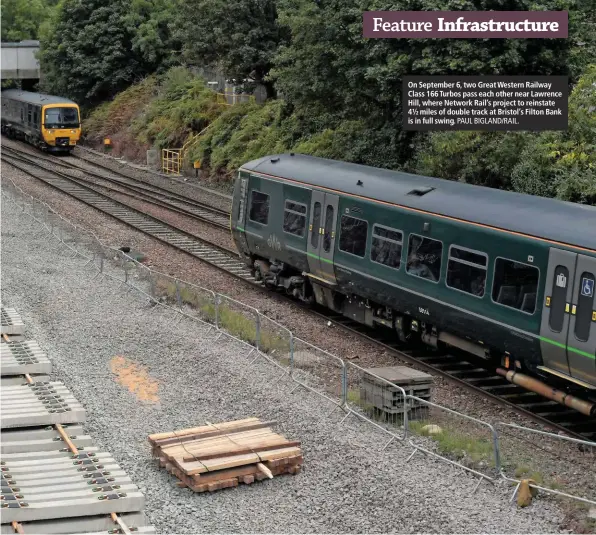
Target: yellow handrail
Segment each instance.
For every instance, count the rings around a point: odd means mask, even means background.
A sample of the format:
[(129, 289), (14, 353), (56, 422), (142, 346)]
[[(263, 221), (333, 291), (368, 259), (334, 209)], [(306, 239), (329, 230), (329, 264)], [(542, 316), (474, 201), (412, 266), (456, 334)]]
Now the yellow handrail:
[(173, 149), (162, 149), (162, 171), (168, 174), (173, 174), (180, 175), (181, 161), (181, 148), (177, 148)]
[[(199, 132), (189, 136), (181, 148), (167, 149), (162, 149), (162, 172), (179, 175), (184, 160), (189, 149), (197, 142), (200, 137), (213, 123), (212, 123)], [(222, 93), (216, 93), (217, 102), (230, 106), (244, 101), (255, 102), (255, 95), (235, 93), (227, 89)], [(196, 161), (194, 165), (195, 168), (200, 167), (200, 162)], [(233, 99), (232, 103), (228, 103), (228, 97)]]

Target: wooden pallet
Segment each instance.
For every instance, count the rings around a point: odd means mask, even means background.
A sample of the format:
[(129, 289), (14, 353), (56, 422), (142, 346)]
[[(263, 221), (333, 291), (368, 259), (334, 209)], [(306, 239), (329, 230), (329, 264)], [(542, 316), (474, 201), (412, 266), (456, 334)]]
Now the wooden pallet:
[(256, 417), (242, 420), (213, 424), (166, 433), (151, 434), (148, 439), (152, 447), (152, 455), (159, 459), (160, 465), (179, 479), (178, 486), (187, 487), (196, 492), (215, 491), (223, 488), (236, 487), (240, 483), (247, 484), (286, 473), (295, 474), (300, 472), (303, 459), (299, 441), (288, 441), (284, 436), (274, 433), (270, 427), (277, 422), (263, 422)]

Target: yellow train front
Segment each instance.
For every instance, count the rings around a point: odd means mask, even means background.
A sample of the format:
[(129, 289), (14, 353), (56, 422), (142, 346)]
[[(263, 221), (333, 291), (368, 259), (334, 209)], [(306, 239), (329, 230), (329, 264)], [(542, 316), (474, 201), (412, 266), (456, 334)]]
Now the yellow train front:
[(55, 152), (69, 152), (73, 150), (81, 136), (80, 113), (78, 105), (73, 101), (60, 97), (23, 91), (15, 89), (1, 91), (1, 132), (11, 138), (21, 139), (44, 150)]

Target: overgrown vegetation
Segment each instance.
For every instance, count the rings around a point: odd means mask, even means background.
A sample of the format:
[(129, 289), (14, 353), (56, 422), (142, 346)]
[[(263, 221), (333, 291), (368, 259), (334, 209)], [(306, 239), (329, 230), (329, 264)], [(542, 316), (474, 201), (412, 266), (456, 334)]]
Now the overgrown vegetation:
[(2, 42), (6, 42), (38, 39), (42, 25), (49, 23), (59, 0), (2, 0), (1, 7), (1, 38)]
[[(216, 323), (216, 307), (211, 296), (203, 295), (197, 290), (180, 284), (177, 289), (175, 282), (165, 280), (158, 280), (155, 286), (155, 291), (158, 296), (163, 296), (171, 302), (190, 306), (201, 314), (203, 320), (212, 323)], [(221, 303), (218, 308), (218, 313), (217, 317), (218, 325), (234, 336), (253, 345), (257, 344), (257, 331), (255, 317), (247, 311), (243, 312), (233, 309), (229, 304)], [(280, 336), (265, 326), (261, 326), (259, 333), (259, 349), (265, 353), (271, 353), (275, 352), (285, 354), (289, 353), (290, 348), (289, 339)]]
[[(181, 146), (189, 136), (211, 125), (205, 136), (189, 149), (189, 161), (200, 159), (210, 176), (228, 175), (242, 163), (262, 155), (289, 150), (360, 163), (586, 203), (596, 203), (595, 150), (596, 39), (593, 0), (401, 0), (397, 2), (352, 0), (231, 0), (116, 0), (108, 6), (98, 0), (63, 0), (43, 28), (41, 58), (46, 90), (72, 97), (89, 109), (101, 104), (85, 127), (97, 139), (122, 124), (115, 116), (134, 122), (125, 139), (143, 148)], [(401, 81), (407, 74), (524, 74), (567, 75), (574, 92), (570, 100), (569, 130), (558, 132), (448, 132), (418, 133), (401, 131)], [(362, 10), (564, 10), (569, 12), (569, 39), (366, 39), (362, 37)], [(279, 98), (260, 105), (250, 103), (229, 107), (219, 105), (204, 83), (190, 72), (195, 67), (216, 70), (243, 87), (263, 86), (268, 96)], [(156, 82), (152, 99), (141, 108), (132, 93), (122, 100), (111, 100), (138, 82), (143, 88), (148, 76)]]
[(181, 146), (191, 132), (199, 132), (217, 118), (225, 108), (223, 104), (218, 103), (216, 94), (206, 86), (204, 80), (191, 74), (188, 70), (179, 67), (170, 69), (162, 78), (155, 97), (149, 104), (141, 115), (136, 118), (132, 126), (132, 130), (141, 142), (154, 145), (158, 148), (163, 148)]

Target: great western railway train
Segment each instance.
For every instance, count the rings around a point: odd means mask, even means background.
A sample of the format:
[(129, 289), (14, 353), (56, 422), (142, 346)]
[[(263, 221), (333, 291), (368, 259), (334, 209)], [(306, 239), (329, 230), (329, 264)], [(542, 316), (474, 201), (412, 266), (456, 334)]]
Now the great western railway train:
[(240, 168), (235, 184), (231, 220), (232, 235), (242, 258), (265, 285), (285, 290), (294, 297), (318, 304), (369, 326), (383, 326), (394, 330), (401, 340), (420, 340), (434, 347), (454, 347), (495, 363), (509, 380), (516, 374), (547, 387), (537, 377), (578, 390), (593, 400), (596, 392), (596, 208), (549, 199), (297, 154), (282, 154), (251, 161)]
[(20, 139), (49, 152), (71, 152), (81, 137), (80, 114), (78, 105), (74, 102), (65, 98), (23, 91), (15, 89), (1, 91), (1, 132), (9, 137)]

